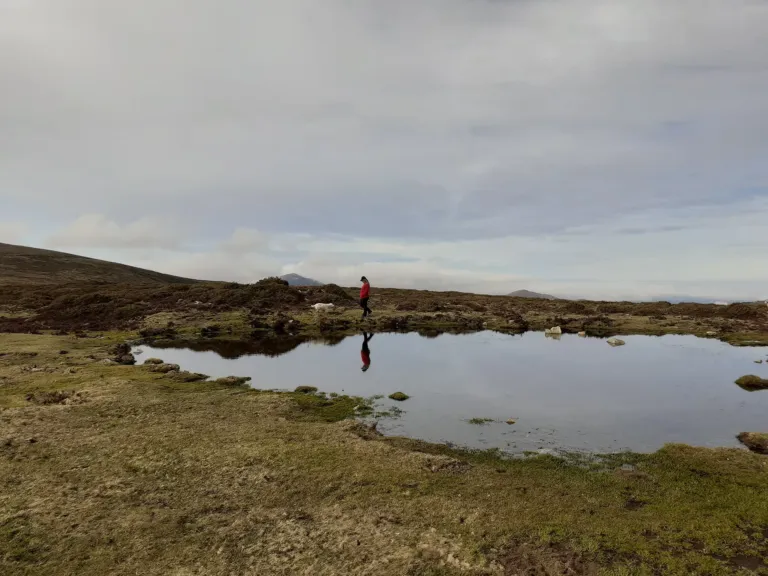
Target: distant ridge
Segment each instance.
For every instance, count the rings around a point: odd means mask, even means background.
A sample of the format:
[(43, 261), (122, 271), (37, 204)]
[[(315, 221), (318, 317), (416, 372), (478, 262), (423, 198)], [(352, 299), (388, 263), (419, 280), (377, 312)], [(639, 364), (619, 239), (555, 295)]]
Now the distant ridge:
[(551, 295), (540, 293), (535, 292), (527, 290), (518, 290), (508, 294), (508, 296), (514, 297), (527, 298), (543, 299), (552, 300), (558, 300), (559, 298)]
[(43, 284), (88, 283), (167, 284), (186, 284), (199, 282), (195, 280), (165, 274), (136, 267), (55, 251), (0, 243), (0, 284)]
[(281, 276), (280, 278), (288, 282), (289, 285), (294, 286), (323, 286), (323, 283), (313, 279), (296, 274), (292, 273)]

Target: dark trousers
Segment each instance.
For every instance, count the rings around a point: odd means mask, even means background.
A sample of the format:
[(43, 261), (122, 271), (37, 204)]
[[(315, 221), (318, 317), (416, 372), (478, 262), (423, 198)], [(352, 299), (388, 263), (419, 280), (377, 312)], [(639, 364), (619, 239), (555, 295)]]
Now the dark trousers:
[(368, 302), (369, 298), (365, 297), (367, 298), (361, 298), (360, 301), (360, 305), (362, 309), (363, 307), (363, 318), (364, 318), (371, 314), (372, 312), (368, 307)]

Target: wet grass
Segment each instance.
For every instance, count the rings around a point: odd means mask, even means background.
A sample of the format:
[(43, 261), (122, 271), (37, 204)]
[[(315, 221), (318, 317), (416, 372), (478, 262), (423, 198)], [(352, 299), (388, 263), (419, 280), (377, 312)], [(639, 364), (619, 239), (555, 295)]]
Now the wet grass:
[[(464, 450), (401, 438), (384, 438), (350, 418), (372, 407), (373, 399), (255, 390), (247, 386), (222, 386), (212, 382), (183, 382), (138, 366), (102, 365), (109, 345), (120, 338), (107, 332), (103, 340), (31, 335), (0, 335), (0, 453), (0, 574), (182, 574), (473, 575), (588, 573), (629, 574), (759, 574), (768, 555), (768, 458), (742, 450), (668, 446), (655, 453), (509, 459), (497, 451)], [(58, 392), (80, 394), (78, 403), (35, 403), (26, 397)]]

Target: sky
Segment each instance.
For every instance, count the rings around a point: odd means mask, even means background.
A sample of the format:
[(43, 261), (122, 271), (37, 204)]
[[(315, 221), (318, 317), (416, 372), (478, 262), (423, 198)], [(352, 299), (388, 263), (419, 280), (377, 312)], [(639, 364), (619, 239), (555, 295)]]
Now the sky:
[(327, 282), (356, 286), (362, 273), (375, 285), (504, 293), (523, 288), (567, 297), (641, 299), (685, 295), (730, 300), (768, 298), (768, 0), (397, 0), (0, 0), (0, 241), (84, 254), (193, 278), (251, 282), (265, 276), (295, 272)]

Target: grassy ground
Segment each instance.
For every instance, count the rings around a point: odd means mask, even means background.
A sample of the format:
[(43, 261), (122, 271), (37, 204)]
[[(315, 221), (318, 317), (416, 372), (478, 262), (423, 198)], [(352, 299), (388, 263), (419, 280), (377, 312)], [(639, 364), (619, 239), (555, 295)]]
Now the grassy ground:
[(339, 419), (349, 416), (361, 401), (344, 397), (324, 400), (311, 393), (276, 394), (203, 382), (183, 383), (170, 374), (156, 374), (143, 367), (103, 365), (107, 346), (126, 336), (110, 332), (102, 339), (41, 335), (0, 335), (0, 574), (173, 574), (335, 575), (574, 574), (768, 574), (768, 458), (737, 449), (710, 450), (671, 445), (652, 455), (623, 455), (600, 463), (542, 457), (525, 460), (502, 460), (492, 453), (469, 453), (403, 439), (384, 439), (361, 425)]

